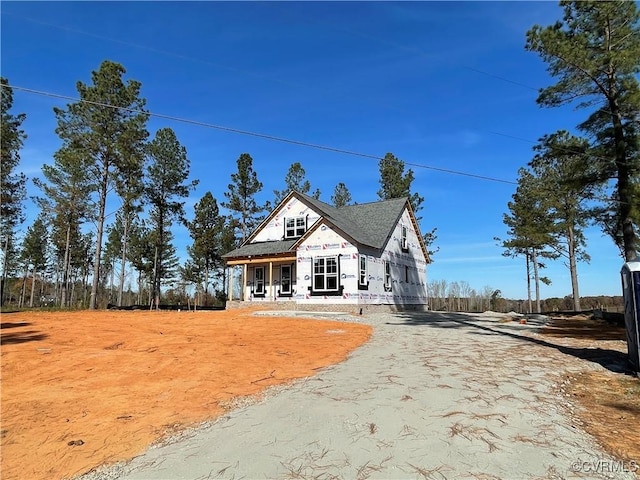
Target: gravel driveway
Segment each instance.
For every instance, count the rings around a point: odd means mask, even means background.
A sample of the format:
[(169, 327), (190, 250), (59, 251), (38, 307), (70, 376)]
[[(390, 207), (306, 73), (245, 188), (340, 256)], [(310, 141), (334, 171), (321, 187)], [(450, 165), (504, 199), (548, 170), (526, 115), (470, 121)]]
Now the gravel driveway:
[(346, 362), (319, 371), (316, 376), (271, 390), (260, 402), (240, 406), (215, 421), (152, 448), (134, 460), (84, 475), (83, 480), (104, 479), (288, 479), (485, 479), (636, 478), (625, 467), (606, 454), (562, 412), (563, 399), (555, 386), (563, 373), (604, 367), (578, 358), (569, 351), (540, 340), (535, 331), (546, 319), (530, 319), (526, 325), (505, 321), (504, 315), (432, 313), (412, 314), (376, 314), (360, 317), (341, 317), (346, 320), (373, 324), (375, 332), (370, 342), (354, 352)]

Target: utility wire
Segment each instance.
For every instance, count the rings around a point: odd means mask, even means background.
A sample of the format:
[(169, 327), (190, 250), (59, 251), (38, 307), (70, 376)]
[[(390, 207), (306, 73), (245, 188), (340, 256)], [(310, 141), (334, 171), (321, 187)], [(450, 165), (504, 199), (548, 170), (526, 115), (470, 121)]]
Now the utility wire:
[[(148, 115), (154, 117), (228, 132), (242, 135), (249, 136), (321, 150), (369, 159), (380, 160), (383, 158), (378, 155), (370, 154), (323, 145), (315, 144), (298, 140), (261, 133), (238, 129), (236, 128), (208, 123), (200, 121), (163, 114), (113, 105), (104, 103), (75, 98), (70, 96), (13, 85), (1, 85), (5, 88), (10, 88), (29, 93), (44, 96), (89, 104), (101, 107), (109, 108)], [(431, 166), (423, 164), (408, 162), (404, 162), (406, 165), (445, 173), (501, 183), (513, 185), (517, 185), (517, 182), (498, 178), (449, 169)]]
[[(209, 65), (276, 82), (291, 87), (303, 87), (295, 84), (234, 67), (196, 58), (143, 45), (128, 42), (80, 30), (54, 24), (27, 17), (17, 16), (7, 12), (1, 12), (5, 15), (15, 16), (34, 23), (62, 30), (124, 45), (147, 50), (151, 52)], [(236, 129), (229, 127), (214, 125), (187, 119), (146, 112), (152, 116), (226, 131), (239, 134), (247, 135), (344, 154), (380, 160), (379, 156), (349, 151), (337, 148), (312, 144), (300, 141)], [(421, 48), (391, 41), (353, 30), (327, 25), (315, 19), (305, 19), (313, 23), (335, 31), (386, 44), (398, 49), (407, 51), (421, 57), (429, 58), (429, 54)], [(510, 181), (496, 178), (414, 163), (405, 162), (406, 165), (485, 180), (517, 185), (517, 182)], [(467, 65), (459, 64), (462, 68), (534, 91), (540, 91), (537, 88), (494, 74)], [(77, 101), (90, 102), (52, 93), (15, 87), (26, 92)], [(536, 141), (499, 132), (477, 129), (494, 135), (534, 144)], [(556, 147), (569, 153), (581, 153), (569, 147)], [(117, 106), (95, 103), (104, 107), (117, 108)], [(599, 156), (597, 158), (608, 160), (608, 158)], [(298, 13), (294, 16), (305, 18)], [(283, 11), (291, 12), (278, 7)], [(608, 113), (605, 109), (601, 111)]]
[[(4, 88), (11, 88), (28, 93), (89, 104), (101, 107), (109, 108), (147, 115), (177, 122), (249, 136), (331, 152), (381, 161), (382, 157), (376, 155), (306, 142), (293, 139), (255, 132), (188, 119), (165, 114), (156, 113), (143, 110), (124, 107), (98, 102), (75, 98), (70, 96), (32, 89), (14, 85), (1, 85)], [(404, 161), (405, 165), (449, 174), (512, 185), (519, 185), (518, 182), (487, 176), (411, 162)], [(591, 199), (616, 203), (627, 203), (610, 197), (602, 197), (590, 196)]]
[[(0, 12), (3, 15), (10, 15), (34, 23), (70, 32), (149, 51), (155, 53), (212, 66), (223, 69), (240, 73), (260, 79), (267, 80), (290, 87), (305, 88), (305, 86), (234, 67), (151, 47), (133, 43), (80, 30), (54, 24), (27, 17), (15, 15), (9, 12)], [(357, 31), (328, 25), (314, 19), (305, 18), (298, 13), (294, 15), (328, 29), (389, 45), (398, 49), (407, 51), (419, 57), (429, 58), (429, 54), (420, 48), (391, 41)], [(522, 83), (463, 64), (459, 64), (462, 68), (534, 91), (539, 91), (539, 89)], [(475, 130), (536, 145), (536, 141), (498, 132), (473, 127)], [(568, 147), (556, 147), (569, 153), (581, 153)], [(393, 110), (408, 113), (407, 111), (396, 107), (387, 106), (382, 107)], [(275, 7), (284, 12), (291, 14), (291, 12), (280, 7)], [(463, 174), (442, 169), (445, 173)], [(486, 179), (494, 181), (502, 181), (488, 177)], [(609, 113), (606, 109), (602, 109), (603, 113)], [(485, 179), (482, 175), (475, 178)], [(607, 160), (605, 157), (594, 157)], [(515, 182), (503, 181), (508, 184)], [(436, 166), (431, 168), (436, 170)], [(411, 166), (420, 166), (416, 164)], [(423, 166), (419, 168), (427, 168)]]

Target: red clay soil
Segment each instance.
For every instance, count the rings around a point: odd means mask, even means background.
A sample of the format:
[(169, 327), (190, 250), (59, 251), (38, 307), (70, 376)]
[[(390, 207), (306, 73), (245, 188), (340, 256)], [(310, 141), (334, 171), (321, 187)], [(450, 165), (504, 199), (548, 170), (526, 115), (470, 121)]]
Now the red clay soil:
[(166, 436), (188, 427), (219, 416), (234, 397), (258, 394), (267, 387), (312, 375), (321, 368), (344, 360), (349, 353), (369, 339), (372, 331), (370, 326), (319, 320), (251, 316), (247, 309), (209, 312), (140, 312), (104, 311), (3, 313), (1, 321), (1, 385), (0, 476), (3, 480), (22, 479), (55, 479), (70, 478), (103, 464), (131, 458)]

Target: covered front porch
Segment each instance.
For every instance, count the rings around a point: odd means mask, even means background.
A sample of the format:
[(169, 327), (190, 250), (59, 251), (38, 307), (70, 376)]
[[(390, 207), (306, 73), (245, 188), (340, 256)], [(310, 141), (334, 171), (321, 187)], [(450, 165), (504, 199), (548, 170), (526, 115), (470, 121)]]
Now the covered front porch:
[[(227, 261), (227, 266), (231, 267), (228, 280), (228, 301), (259, 301), (266, 302), (291, 301), (296, 292), (296, 258), (295, 253), (288, 252), (282, 254), (266, 256), (249, 256), (245, 258), (235, 258)], [(235, 287), (240, 282), (239, 296)]]

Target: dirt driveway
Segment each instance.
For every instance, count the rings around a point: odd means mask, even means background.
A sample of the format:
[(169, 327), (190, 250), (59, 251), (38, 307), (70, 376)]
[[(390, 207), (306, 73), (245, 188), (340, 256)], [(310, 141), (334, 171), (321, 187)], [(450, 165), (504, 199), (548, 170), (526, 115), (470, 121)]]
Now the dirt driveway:
[(194, 424), (219, 416), (241, 396), (255, 394), (270, 386), (313, 375), (320, 368), (344, 360), (351, 351), (369, 339), (371, 326), (290, 318), (250, 316), (250, 311), (233, 311), (211, 312), (123, 312), (111, 311), (1, 313), (1, 384), (0, 477), (4, 480), (55, 480), (83, 473), (101, 464), (127, 459), (141, 453), (154, 441)]
[(374, 327), (372, 340), (352, 353), (347, 360), (266, 396), (262, 401), (233, 410), (217, 419), (154, 447), (132, 461), (94, 471), (82, 479), (205, 479), (222, 478), (369, 479), (440, 479), (497, 479), (636, 478), (637, 460), (621, 462), (608, 455), (578, 426), (567, 412), (571, 407), (556, 386), (569, 374), (586, 370), (603, 371), (619, 368), (620, 356), (614, 351), (596, 351), (548, 341), (536, 334), (543, 321), (529, 320), (527, 324), (506, 321), (505, 316), (431, 313), (427, 314), (381, 314), (349, 319)]

